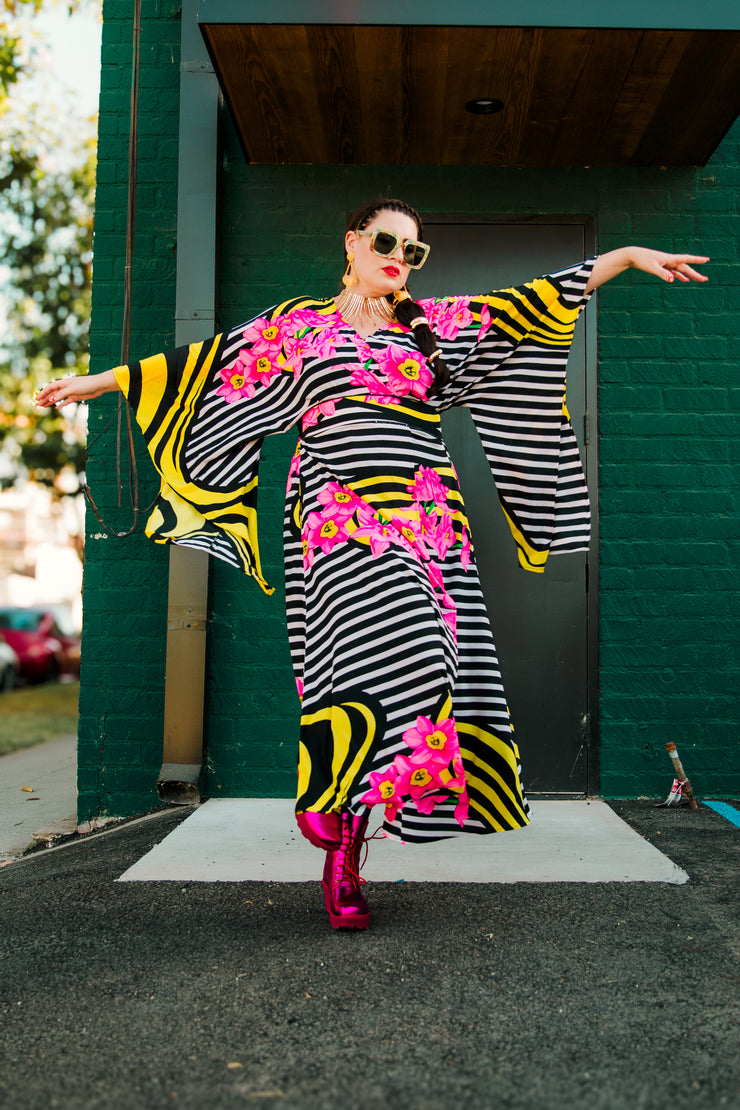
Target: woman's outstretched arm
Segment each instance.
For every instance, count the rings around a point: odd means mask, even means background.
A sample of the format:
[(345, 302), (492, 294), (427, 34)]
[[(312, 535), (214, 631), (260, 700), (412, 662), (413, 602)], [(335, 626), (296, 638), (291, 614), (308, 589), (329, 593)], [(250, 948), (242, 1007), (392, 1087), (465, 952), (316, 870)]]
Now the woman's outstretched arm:
[(708, 278), (691, 267), (690, 263), (704, 264), (710, 259), (706, 256), (696, 256), (684, 254), (673, 254), (635, 246), (628, 246), (600, 255), (596, 260), (585, 292), (589, 292), (631, 267), (638, 269), (658, 277), (670, 283), (676, 278), (683, 282), (693, 281), (706, 282)]
[(50, 407), (54, 405), (60, 408), (71, 403), (78, 403), (90, 400), (108, 392), (117, 391), (119, 387), (113, 371), (109, 370), (101, 373), (78, 376), (54, 380), (48, 383), (41, 388), (35, 398), (35, 403), (42, 407)]

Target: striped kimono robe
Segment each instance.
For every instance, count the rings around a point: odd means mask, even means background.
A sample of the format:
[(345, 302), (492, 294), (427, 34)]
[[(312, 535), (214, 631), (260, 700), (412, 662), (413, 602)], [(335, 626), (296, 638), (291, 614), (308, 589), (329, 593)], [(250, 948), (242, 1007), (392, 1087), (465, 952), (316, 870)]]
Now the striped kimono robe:
[(386, 833), (411, 842), (517, 828), (529, 823), (520, 766), (457, 476), (440, 433), (440, 411), (454, 404), (470, 408), (524, 568), (541, 573), (549, 553), (587, 549), (590, 512), (584, 476), (565, 404), (565, 365), (592, 262), (520, 286), (482, 296), (443, 298), (422, 302), (452, 375), (449, 384), (429, 398), (432, 375), (408, 328), (392, 324), (363, 340), (339, 315), (333, 300), (294, 299), (225, 334), (117, 369), (116, 378), (135, 412), (162, 480), (160, 497), (146, 529), (154, 540), (202, 548), (240, 568), (271, 592), (261, 573), (257, 536), (257, 471), (262, 437), (302, 425), (288, 477), (285, 519), (285, 559), (289, 640), (301, 706), (297, 810), (364, 812), (381, 803)]

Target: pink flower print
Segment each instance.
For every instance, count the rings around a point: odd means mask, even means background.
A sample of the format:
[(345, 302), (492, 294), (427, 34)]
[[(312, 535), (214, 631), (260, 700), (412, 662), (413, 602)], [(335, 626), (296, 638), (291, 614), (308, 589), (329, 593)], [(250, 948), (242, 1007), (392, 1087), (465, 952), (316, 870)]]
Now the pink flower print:
[(370, 393), (383, 395), (387, 393), (387, 387), (383, 381), (370, 371), (363, 367), (356, 366), (352, 368), (350, 383), (353, 386), (365, 387)]
[(304, 431), (308, 428), (317, 424), (321, 415), (330, 416), (334, 415), (336, 406), (334, 401), (329, 400), (311, 408), (304, 413), (302, 421), (302, 427)]
[(267, 385), (273, 377), (280, 373), (280, 367), (276, 348), (268, 353), (266, 347), (261, 354), (256, 346), (250, 351), (240, 351), (240, 358), (243, 364), (245, 377), (248, 381)]
[(320, 515), (342, 522), (347, 520), (355, 513), (356, 503), (359, 499), (351, 490), (335, 481), (331, 481), (318, 493), (318, 501), (326, 506)]
[(483, 302), (480, 313), (481, 326), (480, 331), (480, 335), (482, 338), (491, 327), (493, 322), (487, 303)]
[(403, 735), (404, 742), (415, 751), (409, 759), (414, 765), (431, 763), (445, 767), (459, 754), (459, 745), (454, 718), (447, 718), (435, 724), (431, 719), (421, 715), (416, 719), (416, 725), (406, 730)]
[(454, 600), (445, 588), (442, 572), (436, 563), (432, 561), (425, 564), (429, 580), (434, 591), (439, 590), (442, 594), (441, 598), (434, 594), (439, 605), (442, 618), (452, 632), (453, 638), (457, 643), (457, 626), (456, 606)]
[(370, 789), (366, 794), (361, 797), (360, 801), (370, 805), (385, 804), (385, 816), (387, 820), (393, 821), (399, 809), (403, 807), (404, 802), (398, 787), (398, 768), (392, 765), (384, 772), (373, 772), (369, 775)]
[(310, 568), (313, 564), (315, 556), (315, 552), (313, 547), (309, 545), (307, 537), (305, 535), (302, 539), (302, 546), (304, 571)]
[(416, 799), (416, 808), (419, 813), (427, 815), (432, 813), (436, 805), (446, 800), (447, 795), (432, 795), (423, 796)]
[(471, 547), (469, 535), (466, 529), (462, 529), (460, 559), (463, 568), (466, 572), (471, 562)]
[(457, 644), (457, 617), (455, 609), (449, 609), (445, 610), (442, 610), (442, 618), (452, 633), (453, 639)]
[(375, 356), (372, 350), (366, 342), (361, 337), (357, 336), (353, 340), (356, 351), (357, 351), (358, 361), (364, 364), (375, 361)]
[(254, 321), (244, 330), (243, 335), (245, 341), (251, 343), (254, 351), (259, 354), (267, 352), (277, 353), (282, 345), (282, 339), (285, 325), (281, 320), (271, 321), (266, 318), (259, 318)]
[(353, 538), (368, 538), (372, 555), (376, 557), (382, 554), (395, 542), (399, 542), (398, 534), (390, 522), (379, 520), (365, 511), (360, 514), (360, 526), (353, 531)]
[(454, 812), (455, 818), (463, 829), (468, 818), (469, 810), (469, 799), (466, 791), (460, 797)]
[(397, 789), (401, 794), (409, 794), (415, 802), (430, 791), (442, 788), (443, 784), (439, 776), (439, 769), (431, 762), (424, 766), (414, 763), (409, 757), (402, 755), (397, 755), (392, 765), (398, 770)]
[(390, 394), (378, 395), (371, 395), (369, 394), (362, 398), (366, 403), (373, 403), (386, 406), (400, 405), (402, 403), (400, 397), (396, 397)]
[(325, 315), (311, 309), (296, 309), (287, 316), (289, 333), (294, 335), (305, 328), (324, 328), (328, 325), (335, 329), (340, 325), (338, 314), (334, 313)]
[(422, 536), (425, 542), (430, 546), (436, 550), (439, 542), (436, 538), (439, 525), (439, 518), (433, 513), (428, 513), (419, 505), (419, 523)]
[(298, 695), (301, 700), (303, 697), (303, 693), (304, 687), (303, 680), (299, 678), (296, 678), (295, 681)]
[(319, 360), (323, 360), (334, 355), (338, 336), (336, 329), (327, 327), (322, 331), (311, 336), (307, 336), (305, 340), (306, 346), (312, 357)]
[(435, 470), (429, 467), (421, 467), (415, 473), (413, 485), (407, 487), (408, 492), (412, 493), (419, 502), (432, 502), (436, 505), (445, 506), (448, 490)]
[(420, 530), (414, 529), (414, 520), (409, 520), (404, 517), (394, 517), (392, 523), (401, 536), (406, 542), (405, 546), (419, 559), (425, 560), (429, 558), (428, 552), (422, 536)]
[(462, 828), (468, 818), (469, 808), (469, 798), (467, 792), (467, 779), (465, 773), (461, 755), (458, 754), (453, 760), (453, 769), (456, 774), (445, 783), (448, 789), (459, 794), (459, 799), (455, 809), (455, 817)]
[(458, 753), (453, 758), (452, 763), (454, 776), (449, 778), (446, 784), (447, 788), (455, 792), (464, 792), (466, 789), (467, 782), (462, 759), (458, 749)]
[(303, 367), (303, 357), (306, 351), (306, 347), (303, 341), (288, 336), (285, 340), (282, 352), (278, 358), (281, 371), (292, 372), (295, 378), (299, 377)]
[(441, 602), (443, 608), (452, 609), (457, 609), (454, 601), (450, 594), (445, 591), (442, 596)]
[(230, 366), (221, 369), (220, 374), (223, 383), (216, 391), (217, 395), (222, 396), (228, 403), (232, 403), (243, 397), (249, 399), (256, 395), (254, 385), (245, 377), (245, 368), (239, 356)]
[(376, 355), (377, 364), (386, 378), (390, 391), (399, 396), (410, 394), (420, 399), (426, 399), (427, 391), (433, 380), (433, 374), (420, 354), (416, 355), (395, 344), (389, 344), (384, 350)]
[(470, 325), (473, 321), (473, 315), (469, 308), (470, 300), (469, 296), (453, 299), (435, 307), (434, 318), (434, 329), (438, 337), (444, 339), (455, 339), (461, 329)]
[(441, 569), (439, 567), (436, 563), (429, 561), (426, 565), (427, 574), (433, 589), (437, 589), (444, 590), (444, 581)]
[(436, 551), (439, 558), (443, 560), (451, 546), (457, 540), (453, 527), (453, 520), (449, 513), (444, 512), (439, 518), (427, 517), (427, 521), (434, 521), (433, 527), (429, 530), (427, 538)]
[(308, 515), (306, 523), (306, 530), (305, 537), (310, 548), (319, 547), (325, 553), (329, 553), (337, 543), (347, 539), (349, 534), (343, 522), (328, 518), (321, 514), (313, 512)]

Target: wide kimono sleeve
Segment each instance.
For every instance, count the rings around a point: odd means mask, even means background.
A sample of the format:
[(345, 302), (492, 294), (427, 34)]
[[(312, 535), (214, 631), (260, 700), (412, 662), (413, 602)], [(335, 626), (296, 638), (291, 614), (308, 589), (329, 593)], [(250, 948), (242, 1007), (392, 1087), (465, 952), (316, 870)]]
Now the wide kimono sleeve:
[(566, 403), (566, 366), (577, 318), (590, 296), (585, 291), (594, 259), (518, 287), (478, 296), (423, 303), (451, 372), (451, 380), (438, 396), (439, 407), (462, 405), (469, 408), (494, 479), (500, 500), (518, 549), (519, 563), (526, 569), (542, 573), (549, 554), (587, 550), (590, 538), (590, 507), (585, 477)]
[(266, 592), (271, 593), (261, 570), (257, 532), (257, 494), (259, 457), (264, 436), (289, 430), (306, 405), (301, 377), (301, 333), (296, 316), (284, 315), (285, 305), (227, 333), (116, 368), (113, 374), (132, 408), (162, 483), (145, 532), (157, 543), (175, 543), (205, 550), (254, 577)]

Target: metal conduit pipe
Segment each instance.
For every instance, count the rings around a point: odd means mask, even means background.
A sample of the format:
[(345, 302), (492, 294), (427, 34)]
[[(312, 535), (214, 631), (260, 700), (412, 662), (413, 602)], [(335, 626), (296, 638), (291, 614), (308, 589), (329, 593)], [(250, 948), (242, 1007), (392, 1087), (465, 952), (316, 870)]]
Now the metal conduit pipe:
[[(181, 33), (177, 242), (176, 344), (180, 346), (215, 334), (216, 252), (217, 142), (219, 87), (197, 24), (197, 0), (182, 0)], [(208, 556), (202, 552), (175, 545), (170, 548), (163, 754), (157, 786), (160, 799), (172, 804), (192, 804), (200, 800), (199, 780), (202, 763), (208, 579)]]

